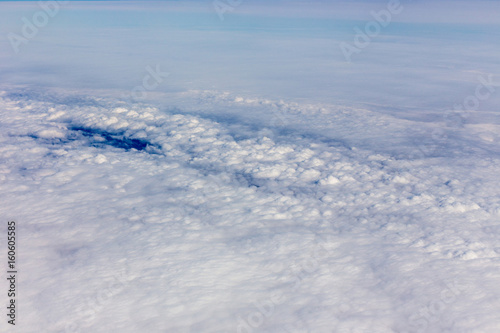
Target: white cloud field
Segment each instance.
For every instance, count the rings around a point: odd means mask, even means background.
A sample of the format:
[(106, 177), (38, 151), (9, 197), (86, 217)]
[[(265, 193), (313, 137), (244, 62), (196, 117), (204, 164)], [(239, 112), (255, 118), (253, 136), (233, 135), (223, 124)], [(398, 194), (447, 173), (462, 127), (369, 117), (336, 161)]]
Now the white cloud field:
[[(498, 76), (500, 46), (498, 1), (199, 1), (82, 1), (0, 2), (0, 215), (2, 220), (0, 304), (4, 310), (0, 332), (45, 333), (93, 332), (266, 333), (408, 333), (425, 332), (494, 333), (500, 331), (500, 80)], [(8, 230), (8, 221), (16, 221), (16, 297), (8, 296)], [(8, 315), (10, 299), (15, 299), (15, 326)]]

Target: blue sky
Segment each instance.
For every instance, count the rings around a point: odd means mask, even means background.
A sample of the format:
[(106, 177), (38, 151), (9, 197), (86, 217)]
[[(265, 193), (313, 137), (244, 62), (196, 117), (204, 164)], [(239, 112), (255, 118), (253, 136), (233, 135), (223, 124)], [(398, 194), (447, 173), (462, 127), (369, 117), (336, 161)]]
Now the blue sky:
[(224, 14), (224, 21), (220, 20), (210, 1), (161, 1), (119, 4), (111, 2), (77, 2), (62, 6), (60, 10), (29, 44), (21, 46), (21, 54), (14, 54), (6, 37), (11, 32), (20, 34), (23, 24), (22, 17), (29, 17), (40, 10), (36, 2), (23, 4), (6, 3), (0, 14), (1, 22), (0, 39), (2, 63), (0, 72), (12, 82), (51, 86), (60, 75), (68, 85), (100, 89), (133, 87), (147, 64), (160, 63), (173, 74), (170, 82), (161, 88), (167, 91), (174, 89), (207, 89), (234, 90), (260, 95), (272, 92), (273, 98), (295, 96), (299, 99), (330, 101), (335, 100), (381, 104), (396, 97), (400, 106), (417, 105), (421, 107), (446, 108), (464, 92), (473, 88), (477, 79), (470, 69), (491, 73), (497, 70), (496, 55), (500, 46), (500, 30), (492, 18), (499, 3), (491, 1), (435, 2), (400, 2), (405, 10), (391, 18), (390, 22), (363, 52), (354, 55), (351, 63), (346, 62), (339, 45), (343, 42), (352, 44), (356, 35), (355, 28), (363, 29), (366, 23), (373, 19), (370, 12), (386, 10), (387, 2), (286, 2), (245, 2)]

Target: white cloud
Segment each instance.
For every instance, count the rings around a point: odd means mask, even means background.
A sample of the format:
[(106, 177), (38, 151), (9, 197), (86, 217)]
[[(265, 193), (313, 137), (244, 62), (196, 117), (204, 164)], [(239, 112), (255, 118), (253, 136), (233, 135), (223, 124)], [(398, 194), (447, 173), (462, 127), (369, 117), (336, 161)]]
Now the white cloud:
[[(129, 105), (114, 113), (105, 99), (92, 106), (30, 100), (29, 93), (24, 98), (4, 92), (1, 105), (0, 158), (6, 162), (1, 172), (2, 216), (15, 216), (23, 235), (21, 268), (26, 280), (21, 284), (24, 328), (57, 331), (73, 330), (104, 332), (112, 327), (126, 333), (141, 330), (187, 332), (191, 330), (236, 332), (238, 325), (251, 325), (257, 330), (277, 331), (293, 327), (319, 332), (373, 326), (380, 330), (415, 329), (424, 323), (434, 329), (446, 329), (451, 322), (458, 329), (488, 328), (490, 309), (499, 307), (498, 297), (477, 297), (479, 290), (485, 295), (496, 295), (495, 280), (469, 268), (477, 259), (489, 263), (497, 257), (495, 235), (482, 233), (478, 227), (494, 225), (498, 200), (497, 160), (483, 161), (471, 174), (469, 165), (478, 162), (472, 157), (461, 160), (461, 167), (451, 159), (396, 160), (390, 155), (328, 144), (292, 133), (263, 138), (257, 132), (247, 131), (246, 138), (236, 138), (228, 124), (184, 112), (165, 112), (141, 104)], [(440, 300), (441, 291), (455, 278), (461, 289), (452, 304), (426, 317), (418, 312)], [(281, 296), (270, 316), (265, 316), (262, 309), (277, 292)], [(11, 136), (8, 130), (23, 125), (36, 135), (24, 131)], [(308, 106), (296, 105), (296, 116), (307, 117)], [(471, 312), (475, 320), (460, 320)], [(217, 103), (233, 105), (232, 98)]]

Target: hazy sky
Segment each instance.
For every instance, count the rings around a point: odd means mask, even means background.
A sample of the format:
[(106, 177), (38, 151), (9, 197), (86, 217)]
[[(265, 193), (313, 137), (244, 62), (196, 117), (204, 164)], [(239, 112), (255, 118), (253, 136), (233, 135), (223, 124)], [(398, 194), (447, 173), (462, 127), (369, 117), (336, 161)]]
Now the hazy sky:
[[(352, 55), (351, 63), (347, 61), (340, 47), (341, 43), (353, 45), (358, 31), (363, 30), (369, 22), (374, 22), (373, 12), (387, 11), (388, 1), (332, 1), (316, 2), (294, 1), (245, 1), (223, 14), (224, 21), (220, 19), (211, 1), (103, 2), (68, 2), (27, 44), (21, 44), (19, 54), (14, 53), (7, 37), (9, 33), (22, 34), (23, 17), (30, 18), (41, 9), (36, 2), (4, 2), (0, 14), (0, 51), (2, 83), (60, 86), (61, 79), (68, 87), (102, 89), (131, 89), (142, 79), (145, 67), (159, 65), (173, 75), (157, 90), (162, 91), (201, 89), (212, 89), (245, 93), (276, 98), (293, 98), (329, 102), (386, 104), (387, 100), (404, 107), (447, 108), (476, 87), (478, 73), (497, 74), (500, 33), (497, 16), (500, 3), (493, 1), (401, 1), (399, 14), (391, 15), (389, 24), (381, 29), (360, 52)], [(484, 103), (484, 107), (494, 106), (492, 99)]]

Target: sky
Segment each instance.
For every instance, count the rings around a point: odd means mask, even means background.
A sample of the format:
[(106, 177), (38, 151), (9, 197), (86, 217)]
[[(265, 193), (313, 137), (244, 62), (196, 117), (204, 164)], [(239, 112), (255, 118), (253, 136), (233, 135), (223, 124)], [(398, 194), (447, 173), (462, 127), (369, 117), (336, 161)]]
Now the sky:
[[(83, 2), (69, 3), (58, 12), (29, 44), (21, 44), (19, 54), (14, 53), (7, 37), (8, 33), (21, 34), (23, 16), (28, 18), (39, 9), (37, 5), (28, 2), (21, 5), (8, 3), (2, 13), (2, 75), (14, 83), (30, 83), (39, 86), (54, 86), (52, 73), (59, 73), (70, 86), (93, 89), (134, 87), (146, 65), (159, 63), (176, 78), (175, 88), (167, 83), (159, 87), (158, 91), (199, 89), (204, 88), (252, 93), (276, 99), (292, 96), (302, 100), (360, 102), (383, 104), (388, 100), (398, 99), (398, 106), (449, 107), (465, 92), (474, 89), (477, 79), (472, 69), (492, 74), (496, 69), (492, 56), (498, 49), (499, 32), (488, 13), (496, 13), (499, 2), (452, 3), (428, 2), (401, 3), (402, 12), (391, 16), (391, 23), (371, 40), (366, 52), (353, 54), (349, 63), (339, 46), (343, 42), (352, 44), (356, 35), (354, 28), (364, 29), (364, 25), (374, 19), (369, 12), (386, 10), (387, 4), (383, 2), (367, 3), (359, 2), (297, 3), (293, 6), (268, 3), (243, 2), (233, 10), (225, 13), (221, 22), (211, 2), (164, 1), (151, 3)], [(220, 52), (221, 48), (230, 49), (231, 53)], [(14, 70), (16, 77), (8, 77)]]

